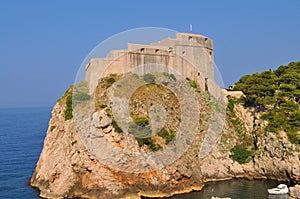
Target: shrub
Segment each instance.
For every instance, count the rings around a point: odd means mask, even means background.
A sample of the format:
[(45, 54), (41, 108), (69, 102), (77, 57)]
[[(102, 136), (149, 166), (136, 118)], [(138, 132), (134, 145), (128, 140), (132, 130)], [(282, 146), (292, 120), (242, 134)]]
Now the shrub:
[(176, 81), (176, 78), (174, 74), (171, 74), (169, 75), (172, 80)]
[(231, 99), (229, 99), (228, 106), (228, 110), (232, 113), (233, 113), (234, 107), (234, 101)]
[(152, 137), (142, 138), (136, 137), (136, 139), (138, 143), (138, 144), (140, 147), (144, 145), (147, 145), (150, 150), (153, 151), (157, 151), (161, 149), (162, 147), (158, 144), (156, 144), (154, 139)]
[(299, 132), (294, 130), (290, 130), (287, 134), (290, 142), (294, 144), (299, 144), (300, 146), (300, 134)]
[(103, 109), (107, 107), (107, 105), (105, 104), (100, 104), (100, 108)]
[(50, 131), (52, 131), (57, 127), (55, 126), (51, 126), (50, 129)]
[(195, 89), (199, 88), (198, 87), (197, 83), (193, 80), (190, 81), (190, 86)]
[(73, 117), (72, 110), (73, 112), (72, 105), (72, 93), (71, 93), (67, 96), (66, 100), (66, 104), (65, 115), (65, 121), (72, 119)]
[(155, 84), (155, 76), (152, 74), (147, 74), (143, 75), (143, 77), (144, 81), (150, 84)]
[(252, 158), (252, 153), (249, 151), (244, 147), (234, 146), (236, 147), (234, 147), (230, 150), (232, 154), (231, 156), (230, 154), (230, 158), (231, 158), (240, 164), (242, 164), (250, 162)]
[(114, 119), (112, 121), (112, 125), (114, 129), (115, 129), (117, 133), (122, 133), (123, 131)]
[(169, 130), (169, 131), (164, 128), (163, 128), (156, 134), (159, 136), (165, 139), (165, 143), (166, 145), (170, 143), (176, 136), (176, 132), (172, 129)]
[(149, 121), (148, 117), (142, 116), (138, 116), (140, 117), (136, 117), (133, 121), (135, 124), (139, 126), (144, 126), (142, 127), (149, 125)]
[(114, 77), (110, 77), (106, 80), (107, 84), (111, 85), (116, 81)]
[(136, 137), (142, 138), (151, 137), (152, 133), (152, 131), (150, 127), (151, 126), (139, 126), (133, 123), (132, 122), (129, 126), (128, 132)]
[(77, 140), (73, 140), (75, 141), (72, 141), (71, 145), (74, 146), (77, 142)]

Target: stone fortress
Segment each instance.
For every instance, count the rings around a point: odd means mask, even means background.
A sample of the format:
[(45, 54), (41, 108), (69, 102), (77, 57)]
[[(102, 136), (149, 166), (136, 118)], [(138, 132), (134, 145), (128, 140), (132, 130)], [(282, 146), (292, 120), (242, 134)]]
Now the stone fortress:
[(86, 74), (86, 79), (88, 82), (90, 95), (94, 92), (98, 82), (98, 79), (114, 73), (117, 74), (131, 72), (135, 72), (139, 74), (144, 74), (154, 72), (166, 72), (184, 76), (196, 81), (202, 90), (208, 89), (208, 90), (214, 97), (219, 98), (223, 96), (220, 87), (214, 82), (214, 56), (213, 41), (206, 37), (198, 34), (186, 33), (177, 33), (175, 38), (166, 38), (150, 45), (138, 44), (133, 44), (129, 43), (127, 50), (111, 50), (105, 58), (92, 58), (85, 68)]

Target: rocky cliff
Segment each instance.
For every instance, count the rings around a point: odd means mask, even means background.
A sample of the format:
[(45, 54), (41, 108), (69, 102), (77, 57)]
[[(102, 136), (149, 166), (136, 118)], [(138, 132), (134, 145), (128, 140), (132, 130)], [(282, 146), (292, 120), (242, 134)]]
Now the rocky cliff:
[[(185, 150), (171, 162), (162, 167), (156, 163), (145, 165), (142, 159), (139, 164), (134, 162), (143, 154), (159, 153), (163, 149), (174, 143), (171, 129), (179, 130), (179, 126), (174, 119), (179, 112), (175, 110), (177, 101), (172, 101), (172, 95), (160, 88), (155, 88), (166, 101), (165, 107), (168, 103), (175, 107), (168, 115), (172, 115), (172, 118), (166, 118), (167, 123), (165, 127), (169, 133), (161, 136), (154, 136), (151, 140), (138, 139), (131, 135), (122, 133), (111, 114), (106, 96), (102, 92), (115, 82), (108, 79), (99, 82), (97, 95), (102, 97), (96, 99), (95, 111), (89, 119), (91, 126), (86, 126), (86, 130), (105, 142), (98, 146), (100, 151), (93, 152), (87, 145), (88, 137), (85, 141), (80, 133), (77, 126), (86, 124), (85, 119), (78, 123), (70, 112), (70, 100), (72, 93), (72, 88), (57, 102), (52, 111), (52, 116), (44, 143), (43, 149), (30, 183), (32, 187), (39, 189), (41, 197), (50, 198), (138, 198), (142, 196), (155, 197), (170, 196), (174, 194), (199, 190), (204, 186), (205, 182), (237, 178), (259, 179), (264, 178), (291, 181), (295, 183), (300, 183), (300, 159), (299, 146), (290, 143), (284, 131), (277, 134), (262, 131), (254, 136), (253, 131), (255, 121), (251, 108), (245, 108), (237, 102), (227, 107), (225, 123), (221, 136), (216, 140), (217, 144), (213, 146), (209, 154), (199, 158), (201, 146), (209, 130), (206, 115), (213, 109), (212, 104), (208, 101), (209, 97), (205, 91), (196, 91), (200, 104), (198, 108), (202, 110), (199, 116), (199, 128)], [(136, 95), (130, 102), (131, 117), (141, 120), (141, 114), (146, 117), (147, 107), (137, 104), (140, 100), (152, 99), (147, 92), (147, 87), (143, 92)], [(124, 161), (113, 159), (114, 163), (110, 164), (99, 156), (107, 156), (108, 152), (114, 150), (108, 143), (120, 149), (124, 153), (130, 153), (132, 158), (124, 166)], [(127, 165), (135, 165), (135, 170)], [(110, 82), (108, 86), (104, 83)], [(190, 84), (192, 88), (197, 87)], [(169, 110), (168, 106), (165, 110)]]

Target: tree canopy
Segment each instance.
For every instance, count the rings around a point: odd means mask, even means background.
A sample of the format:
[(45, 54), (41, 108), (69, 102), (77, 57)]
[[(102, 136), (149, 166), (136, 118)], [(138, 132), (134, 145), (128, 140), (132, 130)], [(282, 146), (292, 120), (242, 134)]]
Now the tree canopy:
[(259, 112), (263, 112), (262, 118), (268, 121), (267, 131), (277, 132), (279, 130), (283, 130), (287, 132), (291, 142), (298, 144), (300, 144), (300, 112), (299, 108), (300, 100), (300, 62), (292, 62), (285, 66), (281, 66), (274, 70), (269, 70), (259, 73), (257, 72), (251, 75), (246, 75), (240, 78), (240, 80), (234, 85), (233, 90), (238, 90), (243, 91), (246, 97), (242, 100), (245, 106), (252, 107), (256, 107)]

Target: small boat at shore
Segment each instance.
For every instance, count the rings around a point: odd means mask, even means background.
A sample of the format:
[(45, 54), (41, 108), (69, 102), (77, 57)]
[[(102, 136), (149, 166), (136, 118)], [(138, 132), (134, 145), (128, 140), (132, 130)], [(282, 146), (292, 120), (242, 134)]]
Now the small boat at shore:
[(268, 193), (271, 194), (279, 195), (280, 194), (285, 194), (289, 193), (289, 189), (288, 189), (287, 185), (283, 184), (279, 184), (276, 188), (268, 189)]

